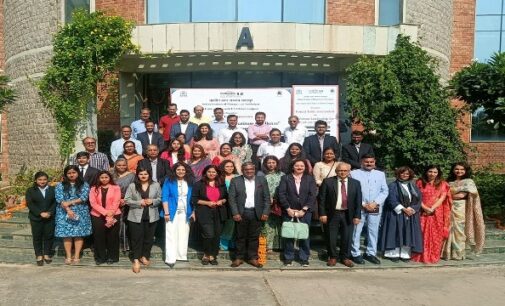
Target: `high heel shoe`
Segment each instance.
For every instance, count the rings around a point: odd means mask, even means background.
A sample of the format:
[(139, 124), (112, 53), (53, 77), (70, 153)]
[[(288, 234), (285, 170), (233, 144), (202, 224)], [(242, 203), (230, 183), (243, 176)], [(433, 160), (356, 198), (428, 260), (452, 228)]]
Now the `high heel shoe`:
[(140, 262), (137, 260), (135, 260), (132, 264), (132, 271), (135, 273), (139, 273), (140, 271)]

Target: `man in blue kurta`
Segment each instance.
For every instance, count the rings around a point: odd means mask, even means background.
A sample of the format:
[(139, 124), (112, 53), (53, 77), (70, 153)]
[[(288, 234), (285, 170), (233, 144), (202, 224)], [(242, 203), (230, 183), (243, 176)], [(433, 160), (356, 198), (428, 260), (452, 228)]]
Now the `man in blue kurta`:
[[(361, 163), (361, 168), (351, 171), (351, 177), (360, 181), (362, 192), (362, 217), (360, 223), (356, 225), (353, 234), (351, 250), (352, 260), (358, 264), (365, 264), (364, 259), (374, 264), (380, 264), (380, 260), (376, 256), (379, 227), (381, 218), (382, 207), (388, 195), (388, 188), (384, 172), (375, 169), (376, 165), (376, 160), (374, 155), (369, 154), (362, 156)], [(366, 244), (367, 242), (365, 255), (361, 256), (360, 245), (360, 238), (364, 225), (366, 226), (367, 235)]]

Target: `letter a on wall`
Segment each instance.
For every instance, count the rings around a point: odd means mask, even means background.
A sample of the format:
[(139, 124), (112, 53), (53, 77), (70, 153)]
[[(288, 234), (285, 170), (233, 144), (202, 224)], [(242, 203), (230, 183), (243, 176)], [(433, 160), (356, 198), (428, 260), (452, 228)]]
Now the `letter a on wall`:
[(241, 47), (245, 46), (249, 49), (253, 49), (254, 45), (253, 44), (252, 36), (248, 27), (243, 27), (238, 40), (237, 42), (236, 49), (240, 49)]

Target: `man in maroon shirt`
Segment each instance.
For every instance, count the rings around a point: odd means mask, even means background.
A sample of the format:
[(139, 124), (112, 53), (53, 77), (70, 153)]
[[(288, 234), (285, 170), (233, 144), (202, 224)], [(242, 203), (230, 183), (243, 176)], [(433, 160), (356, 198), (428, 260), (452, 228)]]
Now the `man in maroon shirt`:
[(170, 139), (170, 133), (172, 126), (180, 121), (180, 118), (178, 114), (177, 116), (177, 105), (172, 103), (168, 104), (168, 114), (166, 115), (161, 117), (158, 125), (159, 127), (159, 131), (163, 136), (164, 139), (168, 146), (168, 142)]

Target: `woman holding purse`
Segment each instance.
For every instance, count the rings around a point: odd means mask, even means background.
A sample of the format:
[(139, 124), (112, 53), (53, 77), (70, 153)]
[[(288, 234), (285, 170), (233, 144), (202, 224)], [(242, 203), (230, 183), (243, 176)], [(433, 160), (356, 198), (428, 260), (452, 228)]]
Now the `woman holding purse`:
[(278, 249), (282, 249), (281, 242), (282, 211), (278, 201), (278, 189), (281, 179), (285, 174), (279, 170), (279, 160), (276, 156), (270, 155), (265, 157), (263, 164), (263, 172), (268, 185), (271, 201), (271, 208), (270, 215), (264, 225), (267, 233), (267, 251)]

